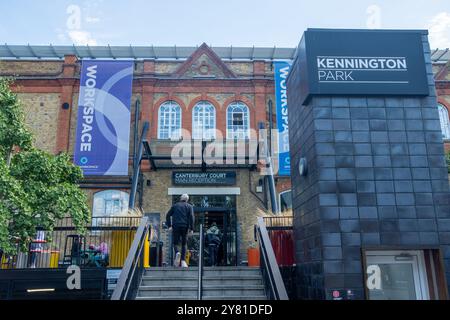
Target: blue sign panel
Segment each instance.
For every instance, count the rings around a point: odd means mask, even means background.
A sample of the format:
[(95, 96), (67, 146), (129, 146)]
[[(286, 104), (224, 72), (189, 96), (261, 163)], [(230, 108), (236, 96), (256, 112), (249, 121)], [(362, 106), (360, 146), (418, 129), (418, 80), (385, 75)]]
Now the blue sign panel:
[(290, 64), (286, 62), (274, 62), (275, 86), (276, 106), (278, 137), (278, 160), (279, 168), (278, 175), (285, 176), (290, 175), (290, 166), (289, 143), (288, 111), (287, 98), (287, 86), (286, 81), (290, 68)]
[(133, 61), (117, 61), (83, 60), (81, 73), (76, 141), (74, 153), (74, 161), (83, 171), (84, 175), (128, 175), (129, 140), (130, 132), (130, 108), (132, 91), (133, 69)]
[(425, 66), (424, 43), (428, 32), (419, 30), (344, 30), (308, 29), (304, 34), (298, 49), (298, 54), (291, 73), (300, 73), (300, 79), (299, 88), (303, 103), (312, 95), (362, 95), (366, 96), (375, 95), (390, 96), (394, 95), (407, 96), (425, 96), (429, 94), (427, 74)]

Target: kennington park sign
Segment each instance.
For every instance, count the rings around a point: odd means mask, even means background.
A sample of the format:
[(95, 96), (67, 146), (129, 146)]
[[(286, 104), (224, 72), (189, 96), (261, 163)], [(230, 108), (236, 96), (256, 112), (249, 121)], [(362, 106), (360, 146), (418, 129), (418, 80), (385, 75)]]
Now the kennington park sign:
[(422, 37), (424, 31), (391, 31), (387, 32), (382, 30), (334, 30), (308, 29), (304, 34), (299, 46), (298, 63), (298, 70), (292, 70), (291, 74), (299, 72), (301, 76), (300, 85), (303, 103), (312, 95), (378, 95), (389, 96), (393, 95), (410, 96), (426, 96), (429, 92)]

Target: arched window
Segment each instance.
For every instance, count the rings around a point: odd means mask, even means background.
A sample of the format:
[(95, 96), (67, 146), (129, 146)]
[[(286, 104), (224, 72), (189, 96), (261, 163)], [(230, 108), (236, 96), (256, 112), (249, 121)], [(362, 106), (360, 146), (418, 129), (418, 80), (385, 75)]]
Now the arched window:
[(443, 139), (450, 139), (450, 127), (449, 116), (447, 108), (441, 104), (438, 104), (438, 108), (440, 121)]
[(285, 191), (280, 193), (279, 196), (279, 200), (280, 208), (281, 212), (291, 211), (292, 209), (292, 194), (291, 190), (287, 190)]
[(197, 139), (208, 140), (215, 139), (216, 119), (216, 115), (214, 106), (210, 103), (206, 101), (201, 101), (194, 106), (192, 113), (192, 135), (193, 139)]
[(244, 103), (240, 102), (233, 102), (228, 106), (227, 111), (227, 139), (249, 139), (250, 134), (249, 131), (250, 126), (249, 119), (249, 109)]
[(127, 214), (128, 210), (129, 200), (129, 193), (117, 190), (105, 190), (94, 194), (94, 198), (93, 205), (93, 217), (106, 216), (119, 216)]
[(181, 108), (176, 102), (172, 101), (167, 101), (162, 104), (159, 109), (158, 114), (158, 139), (180, 139), (181, 135)]

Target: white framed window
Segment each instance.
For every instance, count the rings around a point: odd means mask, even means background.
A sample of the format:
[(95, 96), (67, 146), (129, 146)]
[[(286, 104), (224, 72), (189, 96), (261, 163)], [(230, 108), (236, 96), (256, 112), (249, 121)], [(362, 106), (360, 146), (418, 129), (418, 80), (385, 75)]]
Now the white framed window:
[(392, 251), (365, 251), (366, 266), (367, 270), (365, 271), (367, 275), (366, 284), (369, 295), (368, 300), (429, 300), (429, 291), (426, 267), (424, 257), (424, 252), (421, 250), (408, 250), (404, 251), (394, 250)]
[(93, 209), (93, 217), (116, 216), (126, 215), (128, 211), (129, 201), (129, 194), (126, 192), (118, 190), (105, 190), (94, 194)]
[(215, 109), (213, 105), (207, 101), (199, 101), (194, 107), (192, 111), (192, 135), (193, 139), (211, 140), (215, 139), (216, 119), (216, 113)]
[(237, 101), (230, 104), (227, 108), (227, 139), (249, 139), (250, 134), (249, 111), (248, 107), (242, 102)]
[(159, 107), (158, 114), (158, 139), (171, 139), (176, 140), (180, 139), (181, 135), (181, 108), (176, 102), (172, 101), (166, 101)]
[(279, 194), (279, 203), (281, 212), (284, 212), (292, 210), (292, 194), (291, 190), (287, 190), (282, 192)]
[(441, 104), (438, 104), (438, 108), (440, 121), (443, 139), (450, 139), (450, 124), (448, 111), (446, 107)]

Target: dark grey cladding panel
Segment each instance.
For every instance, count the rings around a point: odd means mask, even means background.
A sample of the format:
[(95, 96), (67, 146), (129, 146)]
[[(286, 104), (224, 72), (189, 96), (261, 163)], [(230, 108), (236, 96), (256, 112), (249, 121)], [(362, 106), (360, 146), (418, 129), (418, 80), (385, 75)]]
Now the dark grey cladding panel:
[[(391, 246), (441, 246), (445, 264), (450, 265), (450, 207), (449, 184), (442, 140), (438, 123), (437, 103), (432, 82), (430, 97), (423, 98), (358, 96), (314, 96), (304, 106), (300, 90), (300, 74), (298, 68), (290, 76), (288, 87), (291, 156), (293, 200), (298, 271), (301, 277), (297, 284), (303, 298), (320, 297), (330, 299), (329, 294), (338, 284), (357, 293), (363, 285), (361, 253), (361, 247)], [(310, 173), (305, 177), (298, 175), (298, 162), (301, 157), (307, 157)]]

